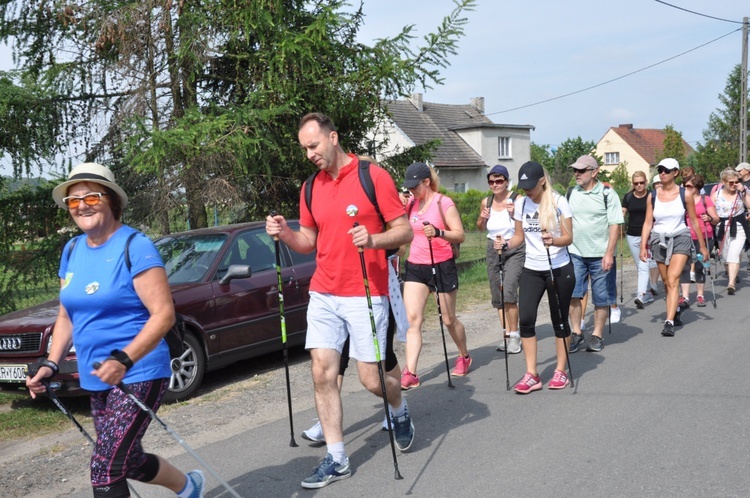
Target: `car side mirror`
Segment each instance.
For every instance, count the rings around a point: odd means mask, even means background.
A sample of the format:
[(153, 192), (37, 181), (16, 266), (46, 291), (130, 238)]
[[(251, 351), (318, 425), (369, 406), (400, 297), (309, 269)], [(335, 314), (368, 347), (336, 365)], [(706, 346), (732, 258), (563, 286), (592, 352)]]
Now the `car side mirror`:
[(234, 264), (229, 266), (226, 273), (219, 282), (220, 285), (228, 285), (231, 280), (241, 278), (247, 278), (251, 277), (252, 273), (251, 267), (248, 265), (238, 265)]

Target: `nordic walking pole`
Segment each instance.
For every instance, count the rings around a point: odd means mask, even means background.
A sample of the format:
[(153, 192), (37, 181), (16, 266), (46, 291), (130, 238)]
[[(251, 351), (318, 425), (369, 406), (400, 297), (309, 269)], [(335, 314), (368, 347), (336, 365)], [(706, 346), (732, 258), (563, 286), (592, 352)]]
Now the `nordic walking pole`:
[[(273, 236), (275, 251), (275, 262), (277, 277), (279, 301), (281, 336), (283, 347), (283, 355), (285, 370), (288, 407), (291, 439), (290, 442), (290, 447), (298, 447), (294, 437), (292, 401), (290, 384), (289, 359), (287, 344), (287, 338), (285, 318), (283, 288), (283, 283), (281, 270), (280, 251), (280, 242), (278, 236)], [(269, 216), (274, 217), (278, 213), (271, 211)]]
[[(432, 274), (435, 285), (435, 291), (437, 308), (443, 346), (446, 370), (448, 378), (448, 387), (452, 388), (456, 387), (452, 383), (447, 352), (447, 349), (444, 331), (444, 323), (443, 325), (441, 306), (439, 296), (438, 283), (432, 245), (432, 238), (428, 238), (429, 247), (430, 253)], [(431, 224), (427, 221), (422, 222), (426, 226)]]
[[(149, 415), (153, 420), (161, 425), (165, 431), (172, 435), (177, 442), (187, 450), (190, 455), (208, 471), (230, 494), (236, 498), (242, 498), (224, 479), (220, 477), (218, 473), (199, 455), (170, 427), (147, 405), (140, 400), (122, 381), (116, 386), (131, 399), (138, 407)], [(101, 366), (101, 362), (96, 362), (92, 365), (95, 370)]]
[[(623, 226), (621, 223), (620, 228), (620, 235), (619, 239), (620, 251), (620, 271), (621, 275), (620, 282), (620, 303), (623, 304), (623, 290), (624, 272), (623, 251), (622, 242)], [(611, 334), (611, 329), (610, 332)]]
[(500, 272), (500, 288), (502, 300), (502, 311), (503, 333), (506, 379), (506, 390), (510, 392), (508, 357), (507, 327), (507, 325), (505, 310), (504, 281), (504, 272), (503, 249), (497, 251), (499, 260)]
[(704, 274), (708, 273), (711, 281), (712, 293), (712, 302), (715, 309), (717, 305), (715, 297), (715, 292), (713, 275), (710, 268), (711, 264), (709, 258), (709, 261), (703, 261), (703, 255), (698, 252), (697, 258), (698, 262), (703, 265), (704, 269)]
[[(364, 255), (364, 248), (358, 247), (359, 256), (360, 260), (367, 302), (373, 340), (376, 356), (379, 378), (381, 386), (383, 403), (386, 417), (394, 467), (395, 470), (394, 479), (399, 480), (403, 479), (400, 473), (397, 460), (392, 422), (388, 404), (384, 373), (381, 357), (380, 349), (374, 315)], [(354, 205), (349, 205), (346, 209), (347, 216), (354, 217), (358, 214), (358, 208)], [(359, 226), (359, 222), (354, 222), (353, 227)]]
[[(558, 317), (560, 325), (564, 330), (564, 323), (560, 301), (558, 285), (554, 275), (551, 257), (549, 247), (545, 243), (545, 248), (547, 253), (550, 271), (550, 275), (553, 286), (558, 312)], [(569, 378), (571, 383), (571, 387), (574, 387), (574, 379), (573, 377), (568, 348), (568, 343), (567, 338), (563, 338), (563, 342), (566, 356), (566, 360), (568, 368)], [(542, 231), (546, 233), (546, 230)], [(553, 328), (554, 330), (554, 323)]]
[[(71, 412), (67, 409), (54, 392), (47, 378), (41, 379), (41, 383), (45, 386), (48, 396), (63, 414), (67, 416), (72, 423), (76, 426), (79, 431), (92, 446), (95, 446), (95, 441), (77, 420)], [(131, 482), (127, 482), (130, 491), (136, 498), (140, 498), (140, 496), (130, 483)], [(27, 374), (29, 374), (33, 377), (37, 373), (27, 370)]]

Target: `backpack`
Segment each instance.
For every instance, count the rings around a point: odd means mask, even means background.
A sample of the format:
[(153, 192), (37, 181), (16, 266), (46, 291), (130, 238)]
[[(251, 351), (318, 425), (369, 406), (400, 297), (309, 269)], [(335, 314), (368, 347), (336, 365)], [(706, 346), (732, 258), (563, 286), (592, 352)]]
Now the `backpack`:
[[(170, 358), (180, 357), (183, 353), (185, 349), (184, 344), (184, 338), (186, 333), (186, 329), (184, 317), (180, 314), (175, 312), (175, 322), (164, 337), (169, 349)], [(130, 273), (132, 266), (129, 253), (129, 247), (132, 239), (141, 232), (133, 232), (128, 237), (125, 247), (124, 254), (126, 267)], [(80, 236), (73, 238), (66, 253), (66, 261), (69, 260), (77, 241)]]
[[(682, 201), (683, 207), (687, 213), (686, 205), (687, 206), (685, 198), (685, 191), (684, 187), (679, 187), (679, 193), (681, 201)], [(654, 190), (650, 192), (651, 198), (652, 210), (652, 212), (655, 207), (656, 193), (656, 191)]]
[[(485, 204), (487, 208), (488, 207), (491, 208), (492, 203), (494, 199), (494, 194), (492, 194), (487, 197)], [(518, 192), (511, 192), (510, 199), (511, 201), (515, 201), (515, 199), (519, 196)]]
[[(359, 160), (358, 167), (358, 175), (362, 188), (375, 210), (382, 223), (382, 230), (386, 232), (386, 222), (379, 208), (376, 194), (369, 167), (371, 163), (365, 160)], [(313, 216), (311, 207), (313, 191), (313, 186), (314, 180), (321, 170), (317, 170), (305, 180), (304, 191), (305, 202), (311, 216)], [(386, 250), (386, 257), (398, 252), (398, 248)]]

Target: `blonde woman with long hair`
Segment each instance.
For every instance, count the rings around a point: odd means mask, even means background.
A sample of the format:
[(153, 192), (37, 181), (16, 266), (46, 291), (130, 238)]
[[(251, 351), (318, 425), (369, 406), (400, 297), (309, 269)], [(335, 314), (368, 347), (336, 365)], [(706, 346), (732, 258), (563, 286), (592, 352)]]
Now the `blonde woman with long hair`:
[[(542, 166), (535, 162), (527, 162), (520, 167), (518, 185), (527, 195), (516, 199), (514, 208), (515, 234), (507, 243), (499, 238), (495, 245), (497, 249), (512, 250), (525, 242), (526, 255), (520, 283), (519, 296), (519, 327), (526, 364), (526, 374), (513, 388), (518, 394), (526, 394), (543, 388), (537, 369), (537, 341), (535, 327), (539, 304), (545, 291), (548, 298), (555, 337), (557, 361), (552, 377), (548, 385), (549, 389), (562, 389), (571, 384), (566, 373), (568, 339), (571, 333), (568, 318), (570, 302), (575, 285), (575, 273), (567, 249), (572, 242), (572, 215), (567, 199), (553, 191), (550, 179)], [(554, 285), (549, 270), (554, 274)]]

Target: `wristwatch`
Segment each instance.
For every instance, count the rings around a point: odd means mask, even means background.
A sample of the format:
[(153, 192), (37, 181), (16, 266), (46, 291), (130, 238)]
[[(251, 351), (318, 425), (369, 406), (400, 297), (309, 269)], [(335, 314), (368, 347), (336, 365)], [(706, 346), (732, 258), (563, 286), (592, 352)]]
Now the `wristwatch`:
[(119, 362), (126, 367), (126, 371), (129, 371), (133, 366), (133, 362), (129, 356), (123, 351), (116, 349), (111, 352), (111, 356), (107, 359), (113, 359)]

